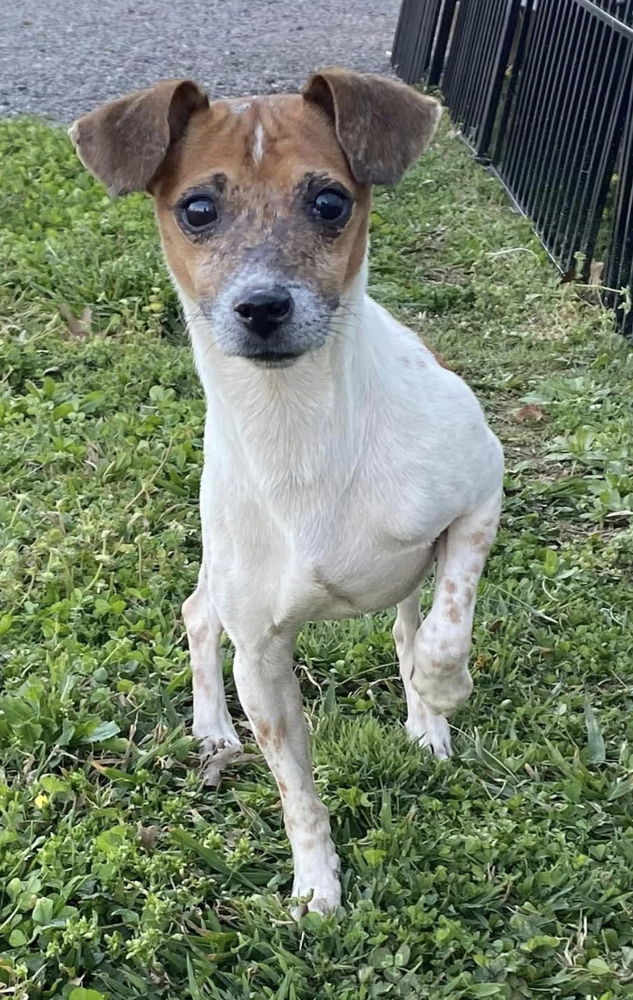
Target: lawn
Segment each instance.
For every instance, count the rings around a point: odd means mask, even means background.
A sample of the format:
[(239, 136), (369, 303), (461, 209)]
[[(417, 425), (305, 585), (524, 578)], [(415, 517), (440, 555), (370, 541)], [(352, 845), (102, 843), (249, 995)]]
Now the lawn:
[(474, 387), (507, 451), (506, 500), (502, 528), (481, 585), (473, 651), (474, 697), (454, 720), (456, 758), (440, 763), (408, 744), (401, 725), (404, 711), (391, 637), (392, 613), (305, 627), (296, 659), (313, 734), (316, 775), (343, 859), (345, 904), (335, 920), (310, 915), (296, 926), (283, 905), (292, 878), (275, 783), (251, 742), (230, 681), (230, 649), (225, 650), (229, 698), (250, 756), (227, 773), (219, 790), (204, 787), (191, 731), (190, 669), (179, 605), (194, 587), (200, 556), (197, 502), (204, 408), (174, 296), (160, 258), (149, 203), (137, 196), (112, 202), (80, 167), (63, 132), (33, 121), (0, 122), (1, 553), (0, 836), (0, 994), (24, 998), (363, 1000), (367, 998), (633, 998), (633, 586), (633, 356), (590, 291), (561, 286), (526, 222), (510, 212), (500, 189), (445, 128), (437, 144), (397, 190), (378, 195), (373, 216), (372, 285), (374, 294), (424, 335)]

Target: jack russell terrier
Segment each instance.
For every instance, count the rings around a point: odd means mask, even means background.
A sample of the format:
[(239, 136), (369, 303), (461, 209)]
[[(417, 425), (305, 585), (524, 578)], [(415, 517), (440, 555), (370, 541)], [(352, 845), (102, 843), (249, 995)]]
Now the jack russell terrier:
[[(431, 141), (442, 111), (434, 100), (390, 79), (329, 67), (311, 76), (302, 93), (212, 101), (190, 80), (169, 80), (107, 104), (75, 122), (69, 131), (83, 164), (115, 195), (144, 190), (153, 196), (164, 253), (184, 309), (207, 405), (201, 492), (202, 564), (196, 589), (183, 606), (192, 664), (195, 733), (206, 755), (240, 753), (240, 743), (225, 704), (220, 640), (223, 629), (235, 645), (234, 678), (241, 703), (278, 786), (294, 861), (294, 912), (331, 912), (340, 902), (339, 862), (331, 837), (328, 813), (316, 793), (299, 686), (293, 670), (293, 644), (305, 620), (342, 618), (397, 606), (394, 636), (408, 710), (406, 729), (412, 740), (444, 758), (452, 754), (447, 716), (471, 695), (468, 662), (477, 585), (499, 521), (504, 454), (471, 390), (412, 333), (368, 296), (366, 259), (372, 184), (395, 184)], [(420, 618), (419, 585), (434, 563), (436, 578), (432, 609)]]

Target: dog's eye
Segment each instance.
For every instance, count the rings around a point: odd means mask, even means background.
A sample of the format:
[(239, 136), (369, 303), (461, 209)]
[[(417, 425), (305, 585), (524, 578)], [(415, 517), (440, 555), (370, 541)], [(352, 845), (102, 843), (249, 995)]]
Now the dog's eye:
[(343, 192), (333, 188), (329, 188), (320, 191), (316, 196), (313, 203), (313, 213), (321, 220), (328, 223), (340, 223), (347, 220), (351, 210), (351, 199)]
[(181, 212), (184, 220), (188, 226), (193, 230), (202, 230), (210, 226), (217, 219), (217, 209), (214, 201), (211, 197), (202, 195), (196, 195), (186, 200), (181, 207)]

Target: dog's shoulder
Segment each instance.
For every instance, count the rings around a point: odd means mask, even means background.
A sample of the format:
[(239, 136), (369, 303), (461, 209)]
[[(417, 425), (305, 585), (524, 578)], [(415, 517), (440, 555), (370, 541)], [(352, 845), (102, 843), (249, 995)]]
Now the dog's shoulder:
[(387, 332), (394, 345), (398, 346), (402, 355), (400, 359), (403, 365), (407, 367), (413, 364), (419, 367), (425, 367), (426, 363), (435, 364), (447, 371), (456, 373), (454, 369), (434, 347), (427, 343), (425, 339), (398, 319), (390, 312), (373, 300), (368, 298), (367, 302), (371, 311), (372, 325), (378, 325), (381, 335)]

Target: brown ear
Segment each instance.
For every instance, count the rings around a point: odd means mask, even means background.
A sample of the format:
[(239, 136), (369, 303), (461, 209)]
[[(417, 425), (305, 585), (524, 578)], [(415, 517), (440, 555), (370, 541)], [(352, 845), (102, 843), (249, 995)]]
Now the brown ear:
[(163, 161), (169, 147), (183, 132), (193, 111), (208, 106), (208, 98), (196, 84), (188, 80), (167, 80), (104, 105), (74, 122), (68, 132), (82, 162), (91, 173), (106, 185), (111, 195), (120, 195), (135, 191), (146, 191)]
[(428, 145), (437, 127), (442, 111), (438, 102), (398, 82), (373, 74), (361, 74), (334, 67), (321, 70), (309, 79), (303, 91), (304, 99), (320, 106), (333, 121), (339, 143), (347, 157), (354, 178), (361, 184), (395, 184)]

